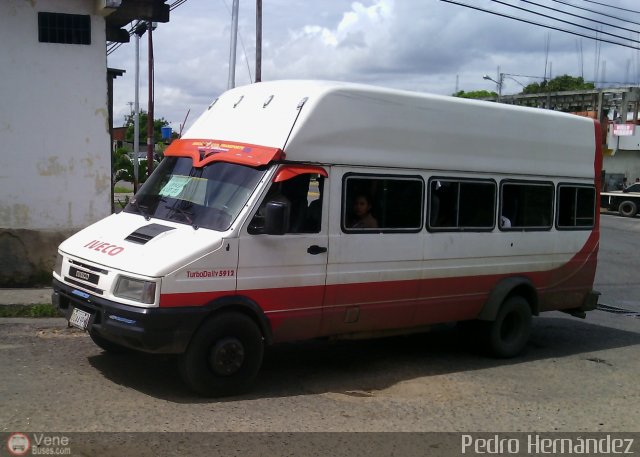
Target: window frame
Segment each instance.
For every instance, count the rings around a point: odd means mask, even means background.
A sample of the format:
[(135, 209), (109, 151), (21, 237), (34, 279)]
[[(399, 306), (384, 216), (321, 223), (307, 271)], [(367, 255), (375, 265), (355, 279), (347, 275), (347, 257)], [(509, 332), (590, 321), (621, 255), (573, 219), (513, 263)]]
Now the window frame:
[[(342, 178), (341, 198), (340, 219), (340, 225), (342, 233), (349, 234), (396, 233), (419, 233), (423, 230), (425, 217), (426, 190), (424, 178), (418, 174), (382, 174), (376, 173), (346, 172)], [(420, 182), (421, 186), (420, 223), (414, 228), (360, 228), (354, 229), (346, 227), (347, 184), (349, 179), (391, 180)]]
[(556, 215), (556, 210), (555, 205), (556, 201), (556, 187), (553, 181), (519, 179), (518, 179), (505, 179), (500, 181), (500, 187), (498, 211), (498, 218), (502, 217), (503, 213), (504, 197), (503, 199), (505, 185), (524, 185), (529, 186), (550, 187), (551, 191), (551, 211), (549, 224), (544, 226), (530, 226), (502, 227), (499, 223), (498, 226), (500, 231), (508, 232), (519, 231), (549, 231), (553, 229)]
[[(283, 163), (277, 167), (275, 172), (264, 183), (264, 187), (255, 202), (254, 206), (249, 213), (244, 230), (248, 236), (262, 236), (269, 235), (261, 231), (256, 231), (252, 229), (251, 224), (255, 219), (270, 191), (274, 185), (281, 184), (300, 175), (318, 175), (328, 182), (329, 178), (328, 166), (320, 165), (291, 164)], [(322, 234), (328, 221), (329, 216), (325, 214), (325, 203), (329, 198), (329, 193), (325, 190), (319, 196), (321, 207), (321, 216), (320, 225), (317, 231), (288, 231), (282, 235), (274, 235), (279, 237), (284, 236), (318, 235)], [(291, 170), (291, 174), (287, 174), (287, 170)], [(281, 179), (284, 175), (285, 179)]]
[[(555, 228), (562, 231), (573, 231), (580, 230), (578, 231), (593, 230), (595, 227), (598, 208), (597, 206), (598, 202), (598, 197), (595, 185), (570, 182), (559, 182), (556, 187), (556, 195)], [(575, 189), (583, 188), (592, 190), (594, 195), (592, 224), (588, 226), (587, 225), (573, 226), (564, 226), (559, 224), (560, 214), (561, 209), (560, 206), (560, 191), (561, 187), (577, 188)], [(575, 209), (577, 210), (577, 204)]]
[(92, 45), (92, 26), (91, 15), (87, 14), (75, 14), (44, 11), (38, 11), (38, 43), (82, 45)]
[[(496, 213), (498, 206), (497, 202), (498, 194), (498, 184), (495, 178), (479, 178), (447, 176), (431, 176), (428, 181), (428, 197), (427, 217), (425, 222), (425, 226), (428, 232), (432, 233), (447, 232), (490, 232), (494, 230), (496, 226)], [(473, 183), (492, 184), (494, 190), (492, 216), (492, 225), (489, 227), (433, 227), (430, 225), (431, 217), (431, 188), (433, 181), (444, 181), (462, 183)], [(460, 195), (458, 191), (458, 204), (460, 200)]]

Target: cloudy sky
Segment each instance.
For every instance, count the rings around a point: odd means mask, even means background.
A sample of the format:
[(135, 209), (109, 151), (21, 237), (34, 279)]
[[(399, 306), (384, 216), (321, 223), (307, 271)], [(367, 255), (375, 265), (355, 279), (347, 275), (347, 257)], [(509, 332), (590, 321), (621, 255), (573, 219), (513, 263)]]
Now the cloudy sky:
[[(523, 85), (534, 82), (547, 75), (571, 74), (608, 87), (640, 83), (640, 51), (544, 28), (439, 0), (362, 0), (355, 2), (339, 0), (263, 0), (263, 80), (290, 79), (327, 79), (374, 84), (389, 87), (450, 95), (457, 90), (496, 90), (495, 84), (482, 78), (485, 73), (497, 80), (497, 68), (509, 75), (504, 79), (503, 94), (518, 93)], [(188, 0), (171, 12), (170, 22), (159, 26), (154, 33), (155, 81), (155, 117), (165, 117), (176, 131), (190, 109), (187, 127), (227, 87), (230, 37), (231, 0)], [(591, 36), (640, 47), (640, 2), (631, 0), (455, 0), (461, 3)], [(121, 125), (134, 99), (135, 44), (133, 39), (108, 55), (108, 66), (126, 70), (126, 74), (115, 81), (114, 105), (115, 125)], [(240, 0), (238, 52), (236, 70), (236, 85), (250, 84), (255, 76), (255, 0)], [(147, 105), (146, 34), (141, 41), (140, 105), (145, 110)], [(512, 5), (577, 24), (571, 25), (507, 6)], [(595, 19), (602, 23), (593, 22), (576, 16)], [(578, 26), (599, 29), (593, 31)]]

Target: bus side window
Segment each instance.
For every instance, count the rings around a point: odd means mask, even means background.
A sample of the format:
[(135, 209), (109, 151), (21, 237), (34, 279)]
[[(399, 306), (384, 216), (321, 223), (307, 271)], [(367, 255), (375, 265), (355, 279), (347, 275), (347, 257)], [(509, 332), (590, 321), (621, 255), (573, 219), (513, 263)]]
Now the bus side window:
[(431, 214), (430, 219), (432, 227), (438, 227), (442, 228), (451, 227), (456, 227), (458, 224), (457, 218), (458, 210), (458, 189), (457, 184), (450, 181), (443, 181), (437, 180), (431, 182)]
[(493, 229), (496, 197), (496, 183), (491, 180), (478, 180), (466, 178), (431, 178), (430, 187), (429, 228), (438, 231), (488, 231)]
[(287, 180), (273, 183), (259, 207), (248, 227), (249, 234), (262, 234), (264, 227), (264, 210), (268, 201), (284, 201), (288, 203), (290, 210), (289, 225), (287, 233), (320, 233), (322, 216), (322, 204), (324, 181), (324, 177), (317, 174), (306, 174), (298, 174)]
[[(510, 229), (528, 229), (535, 230), (548, 229), (552, 227), (553, 213), (553, 205), (554, 187), (552, 183), (528, 181), (508, 181), (502, 183), (501, 198), (501, 215), (510, 220)], [(501, 227), (507, 229), (507, 226)]]
[(423, 222), (424, 182), (420, 176), (380, 176), (364, 174), (347, 174), (343, 186), (342, 221), (343, 230), (347, 233), (396, 232), (420, 232)]

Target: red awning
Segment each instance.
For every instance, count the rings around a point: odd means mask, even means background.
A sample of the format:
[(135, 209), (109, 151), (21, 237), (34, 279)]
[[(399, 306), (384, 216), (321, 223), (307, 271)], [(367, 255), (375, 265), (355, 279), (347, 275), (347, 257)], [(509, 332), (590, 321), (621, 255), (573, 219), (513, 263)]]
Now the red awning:
[(294, 165), (285, 165), (278, 171), (273, 180), (273, 182), (278, 182), (285, 181), (299, 175), (304, 174), (318, 174), (325, 177), (328, 177), (328, 174), (324, 168), (316, 166)]
[(256, 167), (280, 160), (284, 158), (284, 154), (281, 149), (226, 141), (203, 139), (179, 139), (173, 141), (164, 152), (164, 157), (188, 157), (192, 159), (194, 167), (202, 167), (210, 163), (218, 161), (227, 162)]

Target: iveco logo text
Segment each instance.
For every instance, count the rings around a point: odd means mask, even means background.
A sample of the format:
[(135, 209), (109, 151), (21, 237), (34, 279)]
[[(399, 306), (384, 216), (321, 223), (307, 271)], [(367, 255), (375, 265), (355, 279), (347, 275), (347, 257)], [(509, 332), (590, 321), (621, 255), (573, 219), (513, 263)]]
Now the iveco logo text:
[(121, 247), (105, 242), (101, 242), (97, 240), (94, 240), (83, 246), (86, 248), (92, 249), (112, 256), (116, 255), (123, 251), (125, 247)]
[(90, 278), (89, 274), (85, 272), (79, 270), (75, 272), (75, 276), (80, 279), (87, 280), (91, 279)]

